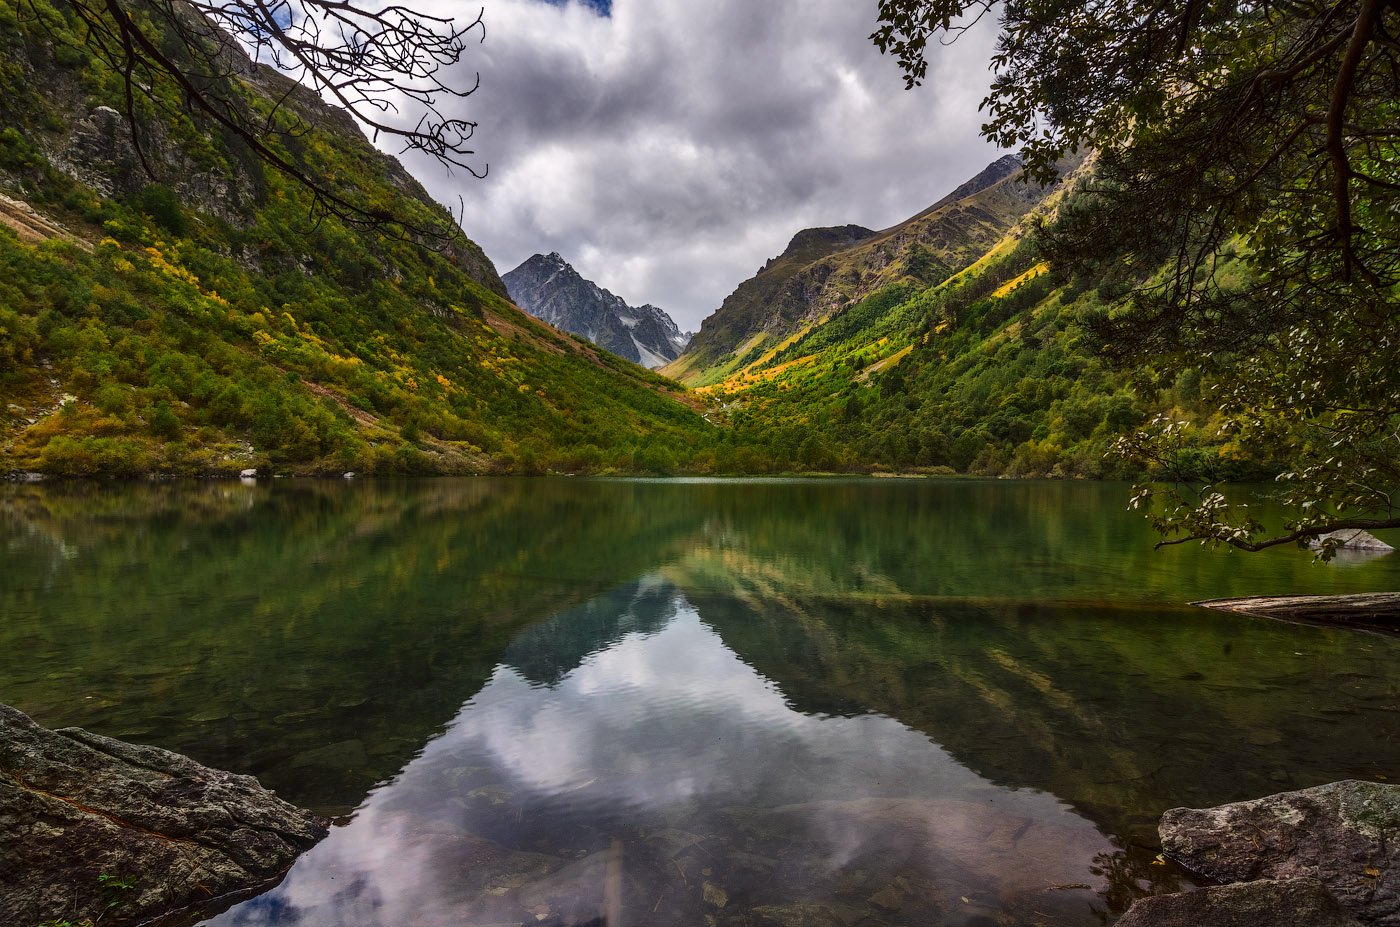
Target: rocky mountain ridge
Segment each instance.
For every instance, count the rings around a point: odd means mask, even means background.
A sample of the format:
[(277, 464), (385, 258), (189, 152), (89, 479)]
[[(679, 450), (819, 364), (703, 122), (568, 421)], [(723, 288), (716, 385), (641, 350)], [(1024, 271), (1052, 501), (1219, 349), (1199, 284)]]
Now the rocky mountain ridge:
[(755, 276), (740, 284), (705, 321), (683, 357), (662, 371), (690, 385), (702, 385), (722, 379), (752, 353), (767, 350), (800, 331), (837, 314), (880, 289), (900, 282), (922, 287), (933, 286), (986, 253), (1050, 192), (1050, 187), (1023, 182), (1020, 158), (1008, 153), (933, 204), (902, 223), (878, 232), (854, 225), (798, 231), (784, 253), (766, 263)]
[(526, 312), (564, 331), (577, 335), (632, 362), (654, 369), (675, 360), (690, 342), (691, 333), (683, 333), (666, 312), (651, 304), (633, 307), (611, 292), (584, 278), (557, 252), (534, 255), (502, 278), (512, 299)]

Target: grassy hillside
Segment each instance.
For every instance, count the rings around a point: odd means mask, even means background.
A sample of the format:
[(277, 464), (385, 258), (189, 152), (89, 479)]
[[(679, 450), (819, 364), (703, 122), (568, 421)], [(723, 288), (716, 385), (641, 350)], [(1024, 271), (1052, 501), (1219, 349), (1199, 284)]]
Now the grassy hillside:
[[(1016, 159), (1003, 159), (907, 222), (880, 233), (854, 226), (805, 231), (707, 320), (687, 353), (663, 371), (699, 389), (690, 390), (547, 326), (514, 308), (488, 259), (466, 238), (425, 247), (403, 228), (366, 232), (330, 218), (314, 221), (308, 190), (260, 164), (236, 140), (180, 115), (175, 88), (153, 88), (171, 106), (139, 115), (153, 176), (141, 168), (124, 119), (120, 78), (81, 51), (63, 14), (39, 1), (40, 20), (0, 0), (0, 408), (0, 472), (38, 470), (61, 475), (235, 472), (248, 466), (294, 472), (767, 472), (886, 469), (1090, 477), (1128, 475), (1111, 450), (1116, 439), (1160, 411), (1190, 420), (1180, 453), (1193, 470), (1212, 475), (1268, 472), (1219, 435), (1198, 372), (1130, 376), (1105, 369), (1085, 340), (1081, 320), (1112, 310), (1135, 279), (1066, 279), (1042, 261), (1033, 231), (1069, 195), (1074, 175), (1054, 191), (1022, 184)], [(370, 208), (391, 208), (415, 229), (452, 221), (396, 162), (373, 149), (347, 118), (273, 72), (244, 61), (226, 79), (280, 126), (268, 143), (330, 187)]]
[(691, 386), (713, 384), (785, 347), (793, 338), (842, 313), (867, 296), (893, 285), (921, 288), (937, 284), (993, 247), (1048, 191), (1022, 182), (1017, 158), (1007, 155), (921, 213), (886, 231), (874, 232), (855, 226), (806, 230), (796, 235), (786, 251), (737, 288), (702, 326), (684, 355), (661, 371)]
[[(0, 470), (41, 470), (58, 474), (234, 471), (251, 465), (296, 471), (453, 472), (563, 468), (662, 469), (709, 442), (712, 430), (671, 383), (535, 321), (509, 304), (494, 270), (475, 245), (463, 239), (430, 249), (398, 235), (356, 230), (332, 218), (313, 222), (307, 189), (260, 165), (238, 142), (193, 120), (151, 109), (140, 117), (153, 177), (141, 169), (123, 117), (119, 77), (69, 44), (77, 27), (54, 7), (0, 1), (0, 212)], [(394, 161), (376, 152), (344, 115), (297, 91), (277, 113), (269, 143), (322, 181), (372, 207), (391, 207), (419, 228), (451, 221)], [(290, 88), (287, 80), (244, 62), (233, 82), (264, 113)], [(174, 87), (156, 87), (156, 97), (178, 102)]]
[(1087, 318), (1110, 311), (1136, 281), (1111, 278), (1070, 280), (1043, 262), (1033, 230), (1037, 222), (1050, 221), (1065, 197), (1074, 196), (1072, 179), (978, 258), (932, 287), (901, 281), (884, 286), (821, 323), (806, 328), (735, 366), (722, 381), (698, 391), (712, 402), (716, 419), (732, 427), (739, 441), (758, 457), (794, 460), (794, 469), (838, 470), (887, 469), (1017, 476), (1124, 477), (1137, 475), (1112, 451), (1116, 440), (1159, 412), (1193, 423), (1183, 432), (1182, 471), (1214, 476), (1267, 474), (1266, 462), (1253, 461), (1221, 435), (1199, 373), (1191, 368), (1162, 375), (1111, 371), (1097, 357), (1080, 324)]

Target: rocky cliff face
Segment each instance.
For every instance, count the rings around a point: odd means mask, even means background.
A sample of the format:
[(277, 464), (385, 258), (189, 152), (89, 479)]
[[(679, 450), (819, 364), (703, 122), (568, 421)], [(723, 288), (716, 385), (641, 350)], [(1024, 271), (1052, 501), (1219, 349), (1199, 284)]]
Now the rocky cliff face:
[(656, 368), (674, 360), (686, 348), (690, 339), (662, 309), (649, 304), (633, 308), (619, 297), (585, 279), (556, 252), (548, 255), (536, 254), (502, 277), (511, 297), (524, 310), (564, 331), (576, 334), (601, 347), (642, 366)]
[[(16, 42), (0, 44), (0, 58), (25, 87), (44, 88), (42, 93), (7, 94), (0, 101), (0, 125), (22, 128), (26, 141), (54, 170), (100, 197), (127, 202), (154, 183), (167, 187), (184, 207), (243, 231), (268, 198), (267, 166), (218, 126), (192, 121), (185, 125), (165, 114), (141, 119), (134, 137), (128, 117), (114, 106), (117, 100), (111, 93), (93, 93), (94, 82), (78, 69), (60, 64), (48, 51)], [(267, 65), (252, 61), (235, 39), (217, 30), (204, 30), (211, 40), (218, 40), (222, 79), (241, 84), (250, 97), (275, 101), (303, 127), (290, 133), (289, 160), (318, 173), (304, 140), (294, 137), (306, 127), (325, 134), (333, 145), (355, 158), (365, 176), (439, 215), (443, 210), (396, 159), (375, 149), (348, 113), (325, 103), (314, 92)], [(476, 243), (462, 236), (441, 245), (442, 253), (483, 287), (504, 296), (506, 291), (493, 264)], [(35, 165), (0, 164), (0, 189), (24, 195), (34, 184)], [(382, 273), (393, 277), (393, 269), (386, 260)]]

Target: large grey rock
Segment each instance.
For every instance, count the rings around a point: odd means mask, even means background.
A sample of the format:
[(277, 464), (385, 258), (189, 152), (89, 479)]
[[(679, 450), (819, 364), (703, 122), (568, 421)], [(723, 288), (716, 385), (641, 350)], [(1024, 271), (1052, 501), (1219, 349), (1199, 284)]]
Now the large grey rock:
[(1400, 927), (1400, 786), (1352, 780), (1206, 809), (1173, 809), (1164, 815), (1159, 830), (1165, 853), (1196, 873), (1225, 883), (1264, 879), (1317, 879), (1348, 912), (1363, 924)]
[(1359, 922), (1342, 910), (1334, 898), (1317, 882), (1299, 880), (1293, 881), (1260, 880), (1252, 882), (1213, 887), (1198, 891), (1149, 897), (1137, 900), (1115, 927), (1360, 927)]
[(153, 747), (132, 745), (77, 729), (48, 731), (14, 708), (0, 705), (0, 924), (31, 927), (50, 919), (99, 920), (104, 927), (141, 923), (177, 910), (217, 905), (220, 898), (248, 893), (279, 881), (298, 855), (326, 835), (324, 821), (275, 797), (252, 778), (211, 769), (181, 755)]
[(1328, 542), (1334, 542), (1336, 547), (1343, 549), (1371, 551), (1381, 553), (1392, 552), (1395, 548), (1368, 532), (1360, 529), (1345, 529), (1321, 535), (1309, 542), (1309, 547), (1316, 549), (1321, 547)]

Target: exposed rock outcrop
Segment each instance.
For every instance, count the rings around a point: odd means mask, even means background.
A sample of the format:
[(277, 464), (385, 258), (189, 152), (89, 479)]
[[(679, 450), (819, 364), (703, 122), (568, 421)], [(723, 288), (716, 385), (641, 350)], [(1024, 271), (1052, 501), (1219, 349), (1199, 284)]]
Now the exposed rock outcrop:
[[(1164, 815), (1159, 829), (1165, 853), (1191, 871), (1221, 882), (1254, 882), (1258, 880), (1316, 880), (1357, 922), (1378, 927), (1400, 927), (1400, 786), (1353, 780), (1206, 809), (1175, 808)], [(1261, 918), (1257, 923), (1279, 924), (1286, 922)], [(1176, 923), (1144, 920), (1142, 924)]]
[(1315, 882), (1298, 880), (1290, 881), (1262, 880), (1214, 887), (1199, 891), (1149, 897), (1140, 900), (1117, 922), (1116, 927), (1360, 927), (1359, 922), (1346, 913), (1322, 886)]
[(41, 214), (26, 202), (0, 194), (0, 224), (13, 230), (23, 242), (36, 242), (57, 238), (73, 242), (85, 250), (91, 250), (91, 245), (75, 237), (66, 229), (48, 217)]
[(77, 729), (48, 731), (14, 708), (0, 705), (0, 890), (0, 924), (28, 927), (51, 919), (98, 920), (106, 927), (141, 923), (182, 910), (216, 907), (277, 882), (299, 855), (327, 834), (324, 821), (275, 797), (252, 778), (211, 769), (181, 755), (153, 747), (132, 745)]

